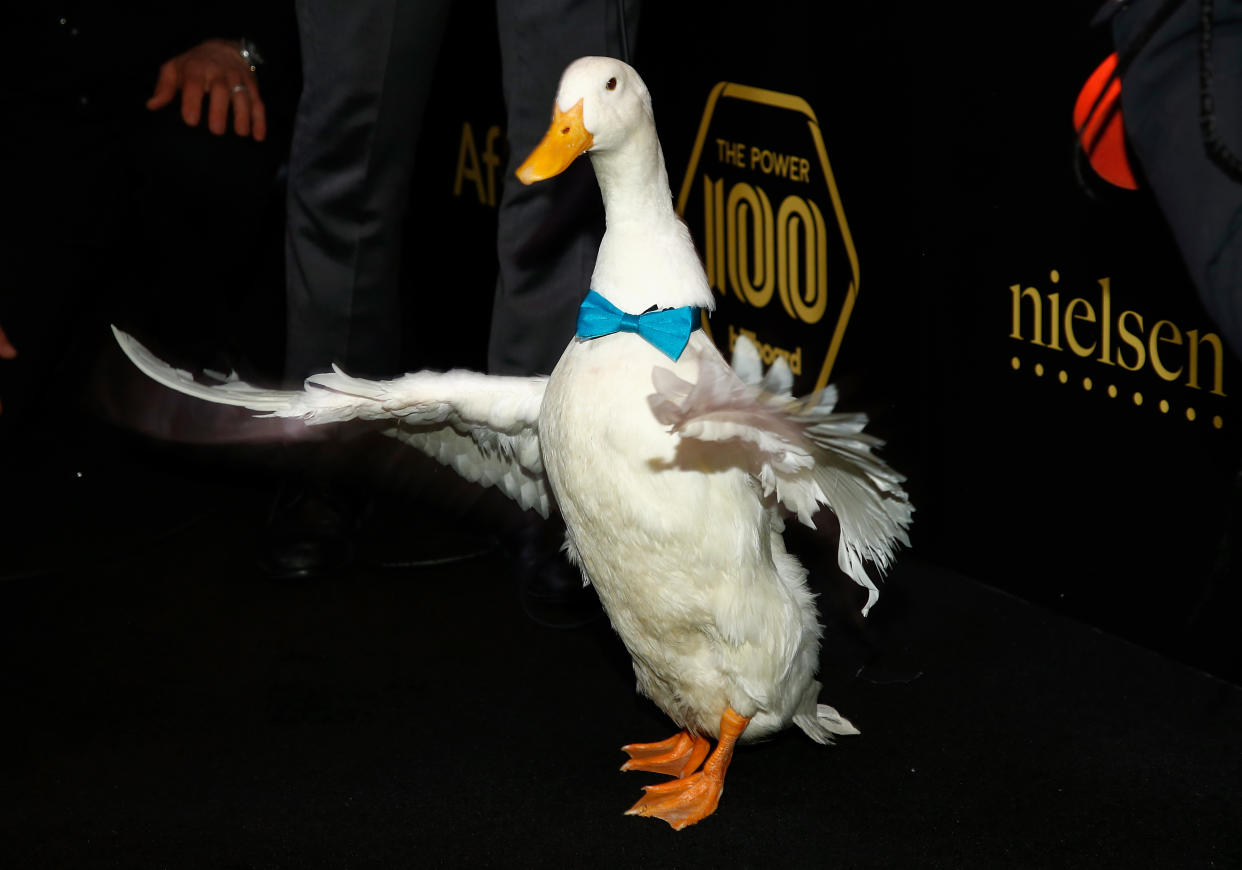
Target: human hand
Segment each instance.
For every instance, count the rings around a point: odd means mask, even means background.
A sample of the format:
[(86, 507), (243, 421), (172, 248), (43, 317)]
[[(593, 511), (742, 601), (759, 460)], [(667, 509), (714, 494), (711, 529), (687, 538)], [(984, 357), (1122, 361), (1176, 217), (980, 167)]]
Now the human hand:
[(237, 43), (221, 39), (209, 39), (161, 65), (154, 91), (146, 104), (148, 109), (157, 110), (171, 103), (180, 89), (181, 95), (181, 115), (187, 125), (197, 126), (201, 120), (203, 99), (209, 97), (207, 127), (215, 135), (223, 135), (228, 130), (228, 111), (232, 109), (234, 130), (237, 135), (263, 141), (266, 136), (266, 112), (259, 90), (257, 79), (249, 64), (241, 55)]
[[(0, 327), (0, 359), (14, 359), (17, 355), (17, 350), (9, 340), (2, 327)], [(0, 412), (2, 412), (2, 405), (0, 405)]]

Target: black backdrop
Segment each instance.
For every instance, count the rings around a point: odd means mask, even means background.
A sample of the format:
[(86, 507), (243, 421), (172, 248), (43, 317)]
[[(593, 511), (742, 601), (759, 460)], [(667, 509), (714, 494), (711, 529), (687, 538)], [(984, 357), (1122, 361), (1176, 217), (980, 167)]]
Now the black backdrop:
[[(1112, 48), (1109, 32), (1088, 26), (1097, 0), (1023, 7), (1001, 22), (994, 4), (829, 4), (796, 0), (770, 12), (733, 0), (646, 5), (633, 61), (651, 89), (673, 192), (721, 290), (711, 330), (726, 349), (731, 330), (751, 330), (763, 345), (792, 354), (803, 390), (815, 388), (829, 368), (846, 408), (867, 410), (893, 464), (906, 473), (916, 507), (913, 545), (923, 557), (1235, 680), (1242, 679), (1242, 640), (1234, 625), (1242, 590), (1233, 548), (1240, 537), (1238, 371), (1236, 358), (1221, 352), (1152, 196), (1076, 178), (1071, 111), (1081, 83)], [(47, 200), (47, 208), (24, 223), (34, 244), (8, 239), (17, 273), (9, 283), (48, 311), (76, 311), (57, 288), (81, 285), (80, 299), (126, 298), (142, 318), (107, 312), (142, 335), (171, 358), (191, 346), (209, 360), (215, 328), (237, 331), (257, 374), (279, 370), (281, 334), (280, 227), (240, 228), (238, 216), (278, 224), (281, 190), (234, 171), (215, 146), (250, 154), (236, 139), (186, 133), (173, 110), (154, 120), (141, 110), (142, 86), (114, 142), (113, 127), (90, 127), (114, 147), (78, 173), (113, 164), (120, 190), (138, 165), (149, 176), (159, 154), (182, 185), (132, 184), (133, 203)], [(453, 10), (420, 143), (407, 234), (405, 335), (406, 367), (485, 367), (487, 326), (495, 274), (495, 207), (507, 160), (494, 4), (461, 0)], [(75, 345), (31, 338), (6, 304), (0, 319), (24, 353), (0, 367), (1, 432), (47, 394), (41, 384), (84, 368), (81, 352), (56, 365), (40, 359)], [(275, 85), (297, 63), (290, 55), (265, 72), (273, 117), (289, 118), (296, 88)], [(174, 219), (161, 202), (203, 202), (196, 184), (212, 192), (223, 220)], [(84, 259), (55, 222), (66, 218), (109, 231)], [(283, 134), (274, 136), (256, 170), (273, 176)], [(33, 171), (14, 181), (14, 190), (43, 190), (48, 176)], [(90, 341), (111, 342), (106, 327), (95, 324)], [(65, 149), (95, 140), (64, 134)]]
[[(211, 366), (225, 344), (251, 380), (279, 372), (281, 320), (279, 138), (256, 159), (253, 144), (186, 130), (173, 111), (155, 119), (140, 108), (153, 70), (145, 67), (117, 118), (49, 103), (13, 136), (45, 154), (13, 163), (11, 220), (0, 319), (23, 353), (0, 364), (0, 480), (16, 506), (6, 524), (0, 687), (13, 700), (10, 829), (0, 840), (12, 866), (131, 865), (292, 866), (513, 861), (563, 866), (619, 855), (693, 867), (721, 856), (746, 864), (878, 866), (1179, 865), (1236, 860), (1237, 700), (1223, 684), (1050, 613), (1042, 605), (1242, 683), (1236, 566), (1237, 363), (1224, 360), (1219, 397), (1208, 345), (1190, 386), (1188, 342), (1211, 331), (1150, 196), (1075, 181), (1069, 116), (1079, 85), (1111, 45), (1087, 24), (1097, 0), (1013, 7), (979, 3), (893, 6), (792, 1), (769, 10), (721, 0), (647, 5), (635, 62), (651, 87), (675, 195), (689, 182), (684, 215), (704, 250), (726, 263), (713, 332), (725, 341), (732, 322), (774, 349), (801, 350), (802, 386), (819, 376), (853, 281), (856, 295), (830, 372), (847, 408), (867, 410), (918, 504), (911, 557), (900, 560), (862, 636), (846, 630), (825, 592), (824, 693), (868, 735), (827, 753), (794, 735), (746, 751), (707, 839), (620, 817), (641, 783), (610, 773), (622, 741), (664, 737), (668, 720), (632, 692), (633, 674), (607, 625), (553, 632), (523, 616), (512, 571), (501, 555), (405, 573), (363, 570), (292, 586), (260, 575), (252, 552), (273, 502), (267, 457), (149, 444), (81, 419), (65, 392), (76, 382), (90, 399), (167, 409), (166, 396), (123, 360), (105, 324), (114, 317), (180, 363)], [(408, 233), (406, 343), (409, 367), (483, 366), (495, 263), (495, 160), (504, 147), (495, 15), (489, 0), (460, 0), (446, 39), (418, 161)], [(749, 312), (737, 294), (744, 250), (738, 226), (769, 227), (759, 191), (824, 241), (824, 313), (795, 318), (791, 284)], [(734, 229), (707, 245), (704, 176), (735, 200)], [(45, 312), (51, 340), (38, 343), (6, 304), (14, 289)], [(443, 491), (428, 484), (389, 518), (403, 529), (417, 522), (422, 494), (444, 514)], [(264, 94), (289, 117), (273, 78), (297, 67), (272, 52)], [(204, 435), (188, 403), (168, 414), (177, 435)], [(88, 64), (77, 72), (109, 93), (115, 81)], [(553, 765), (514, 746), (558, 745)], [(141, 39), (117, 63), (148, 65)], [(818, 280), (799, 287), (804, 308), (818, 302)], [(38, 89), (10, 88), (7, 98), (40, 102)], [(575, 686), (572, 715), (564, 716), (564, 685)], [(36, 49), (26, 73), (53, 57)]]
[[(1028, 7), (998, 21), (994, 4), (785, 4), (771, 13), (737, 2), (651, 4), (644, 10), (634, 63), (650, 87), (675, 197), (690, 176), (684, 216), (706, 254), (703, 177), (726, 181), (721, 201), (739, 181), (765, 190), (774, 212), (791, 192), (825, 214), (828, 313), (811, 326), (781, 312), (777, 293), (764, 309), (749, 308), (727, 288), (712, 333), (727, 347), (728, 323), (749, 324), (766, 344), (802, 350), (800, 387), (814, 388), (854, 275), (856, 297), (830, 371), (847, 407), (867, 409), (917, 503), (914, 545), (923, 556), (1235, 680), (1242, 665), (1234, 623), (1240, 596), (1232, 547), (1239, 454), (1236, 359), (1211, 344), (1214, 327), (1202, 309), (1150, 193), (1115, 190), (1092, 176), (1076, 179), (1071, 109), (1080, 86), (1112, 47), (1108, 30), (1089, 28), (1096, 0)], [(449, 28), (423, 142), (410, 231), (410, 365), (484, 365), (484, 339), (443, 341), (435, 323), (435, 307), (485, 317), (493, 274), (494, 193), (486, 154), (489, 128), (504, 128), (493, 12), (487, 3), (461, 3)], [(722, 81), (783, 96), (791, 108), (742, 102), (708, 111), (709, 96)], [(818, 127), (856, 262), (852, 266), (807, 118)], [(751, 147), (795, 157), (793, 179), (765, 166)], [(735, 166), (719, 141), (745, 145)], [(763, 269), (747, 249), (755, 285)], [(428, 286), (453, 287), (436, 301)], [(738, 224), (755, 219), (756, 210), (739, 212)], [(731, 258), (741, 242), (722, 238)]]

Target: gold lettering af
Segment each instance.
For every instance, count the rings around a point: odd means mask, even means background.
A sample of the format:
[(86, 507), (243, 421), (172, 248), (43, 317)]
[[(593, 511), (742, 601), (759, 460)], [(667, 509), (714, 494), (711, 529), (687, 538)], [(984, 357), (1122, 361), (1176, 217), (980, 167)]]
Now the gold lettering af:
[(467, 180), (474, 183), (479, 204), (496, 207), (496, 170), (500, 163), (500, 156), (495, 146), (501, 132), (500, 127), (495, 125), (489, 127), (486, 134), (484, 151), (481, 160), (475, 141), (473, 129), (469, 122), (464, 122), (462, 128), (453, 191), (454, 196), (462, 196), (463, 182)]
[[(1176, 382), (1185, 375), (1184, 386), (1201, 390), (1204, 345), (1211, 349), (1211, 393), (1223, 397), (1224, 350), (1222, 340), (1214, 333), (1182, 329), (1168, 319), (1157, 320), (1147, 330), (1142, 313), (1127, 309), (1120, 311), (1114, 319), (1111, 278), (1098, 279), (1099, 294), (1093, 297), (1071, 297), (1063, 305), (1061, 292), (1044, 293), (1032, 286), (1011, 285), (1011, 338), (1056, 351), (1068, 350), (1078, 357), (1136, 372), (1148, 367), (1163, 381)], [(1053, 272), (1050, 279), (1055, 285), (1059, 280), (1059, 273)]]

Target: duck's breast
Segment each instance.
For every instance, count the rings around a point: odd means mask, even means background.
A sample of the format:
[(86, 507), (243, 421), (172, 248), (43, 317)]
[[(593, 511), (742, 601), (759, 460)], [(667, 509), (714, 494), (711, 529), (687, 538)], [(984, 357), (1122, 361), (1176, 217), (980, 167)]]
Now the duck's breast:
[[(652, 370), (659, 365), (692, 382), (697, 376), (696, 355), (688, 353), (675, 363), (633, 334), (621, 333), (571, 345), (550, 379), (541, 412), (540, 435), (546, 469), (564, 517), (584, 558), (595, 551), (614, 558), (622, 553), (642, 556), (644, 573), (650, 573), (658, 564), (682, 574), (703, 560), (736, 562), (739, 552), (749, 554), (764, 546), (755, 539), (767, 524), (747, 470), (727, 461), (707, 461), (654, 418), (647, 398), (653, 393)], [(630, 574), (626, 565), (616, 565), (618, 574)]]

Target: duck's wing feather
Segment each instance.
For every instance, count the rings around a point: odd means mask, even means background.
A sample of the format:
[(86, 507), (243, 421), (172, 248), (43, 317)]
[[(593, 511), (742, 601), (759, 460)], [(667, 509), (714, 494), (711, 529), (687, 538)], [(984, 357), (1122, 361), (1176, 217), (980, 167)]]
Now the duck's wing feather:
[(472, 481), (496, 487), (524, 507), (548, 516), (551, 501), (539, 446), (537, 422), (547, 377), (496, 377), (467, 371), (419, 372), (386, 381), (373, 381), (350, 377), (334, 366), (333, 371), (308, 378), (302, 391), (273, 390), (252, 386), (231, 375), (220, 385), (199, 384), (190, 373), (164, 363), (130, 335), (112, 327), (119, 345), (135, 365), (151, 378), (177, 391), (212, 402), (245, 407), (273, 417), (301, 418), (308, 426), (359, 419), (389, 424), (382, 431), (420, 450)]
[(864, 563), (871, 562), (883, 574), (888, 568), (898, 544), (909, 544), (907, 532), (913, 509), (902, 486), (904, 478), (872, 452), (884, 442), (865, 432), (866, 414), (834, 412), (838, 393), (833, 386), (797, 400), (788, 393), (792, 379), (779, 360), (764, 376), (753, 345), (739, 340), (735, 352), (735, 367), (741, 361), (739, 376), (712, 348), (699, 353), (698, 380), (693, 384), (658, 366), (653, 372), (654, 393), (649, 399), (655, 417), (684, 439), (726, 445), (735, 455), (740, 445), (764, 497), (774, 497), (806, 525), (814, 528), (813, 516), (821, 506), (828, 506), (838, 518), (841, 534), (838, 560), (842, 570), (870, 591), (864, 614), (879, 595)]

